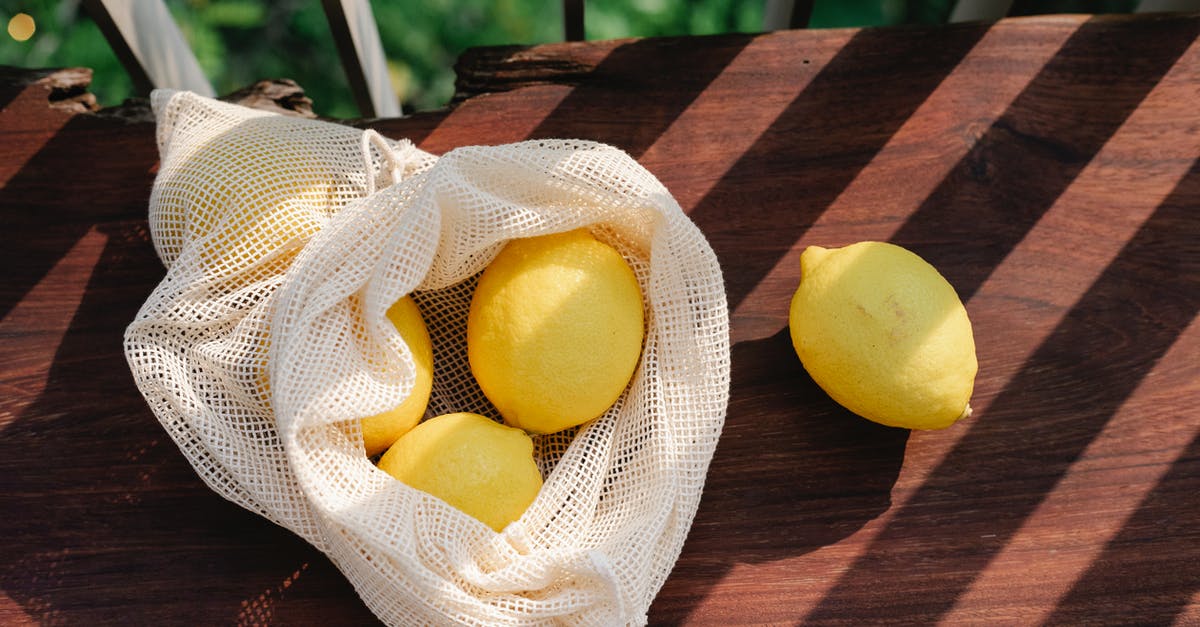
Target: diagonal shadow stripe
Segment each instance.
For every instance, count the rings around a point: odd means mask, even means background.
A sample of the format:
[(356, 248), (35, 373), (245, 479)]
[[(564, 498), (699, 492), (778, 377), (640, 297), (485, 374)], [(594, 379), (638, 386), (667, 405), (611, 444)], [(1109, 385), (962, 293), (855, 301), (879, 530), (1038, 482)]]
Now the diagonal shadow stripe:
[[(115, 219), (146, 219), (146, 203), (153, 177), (148, 173), (158, 158), (153, 132), (130, 132), (129, 128), (82, 113), (73, 117), (30, 158), (0, 189), (0, 227), (10, 237), (0, 249), (0, 266), (8, 276), (0, 286), (0, 319), (4, 318), (95, 223)], [(142, 194), (129, 193), (138, 188), (145, 190)]]
[[(912, 249), (936, 267), (945, 269), (946, 276), (965, 302), (1052, 205), (1200, 34), (1200, 21), (1139, 21), (1115, 29), (1110, 21), (1093, 19), (1082, 24), (1055, 55), (891, 239), (893, 243)], [(962, 219), (965, 207), (971, 210), (971, 220)], [(1145, 48), (1146, 41), (1156, 41), (1155, 47)]]
[[(1172, 625), (1200, 588), (1200, 443), (1199, 433), (1114, 538), (1062, 601), (1046, 623), (1053, 625), (1087, 625), (1105, 623), (1115, 613), (1121, 616), (1138, 616), (1143, 625)], [(1123, 583), (1117, 590), (1112, 583), (1117, 581)]]
[(1200, 253), (1194, 233), (1200, 232), (1200, 213), (1194, 210), (1200, 194), (1200, 159), (1149, 218), (988, 408), (987, 419), (976, 422), (961, 440), (807, 618), (813, 622), (831, 622), (851, 616), (858, 619), (903, 615), (931, 623), (942, 617), (1056, 484), (1200, 311)]
[[(18, 414), (0, 436), (0, 538), (0, 592), (38, 624), (121, 624), (135, 612), (150, 624), (227, 624), (258, 592), (278, 584), (278, 573), (292, 573), (298, 560), (312, 565), (302, 581), (312, 602), (303, 605), (304, 619), (277, 617), (282, 624), (372, 624), (373, 618), (344, 577), (321, 553), (294, 535), (224, 499), (205, 486), (152, 415), (123, 361), (123, 331), (163, 272), (142, 218), (94, 223), (106, 242), (47, 374), (47, 383), (40, 393), (13, 385)], [(73, 199), (60, 198), (54, 214), (64, 213)], [(189, 617), (180, 619), (179, 607), (188, 607)], [(213, 581), (197, 588), (197, 576)]]
[(691, 219), (705, 232), (724, 266), (730, 309), (734, 310), (749, 293), (899, 129), (987, 31), (986, 25), (951, 26), (935, 31), (917, 28), (859, 30), (690, 212)]
[[(785, 328), (769, 338), (739, 342), (731, 349), (734, 365), (726, 433), (712, 461), (706, 490), (682, 556), (652, 607), (651, 620), (671, 624), (688, 621), (696, 603), (739, 562), (763, 562), (804, 554), (841, 540), (886, 509), (909, 433), (851, 417), (804, 375)], [(784, 255), (797, 238), (874, 156), (986, 32), (986, 26), (932, 32), (926, 29), (863, 30), (855, 33), (690, 213), (721, 255), (733, 306), (776, 264), (774, 258), (757, 264), (758, 253), (747, 254), (746, 246), (769, 246), (774, 257)], [(840, 517), (795, 517), (795, 503), (838, 511)], [(837, 111), (838, 125), (831, 126), (828, 111)], [(793, 216), (785, 226), (777, 224), (778, 216)], [(749, 237), (747, 224), (763, 230)], [(885, 109), (875, 106), (877, 99), (890, 103)], [(774, 443), (768, 452), (761, 444), (767, 440)], [(854, 485), (851, 495), (840, 488)]]
[(0, 112), (3, 112), (27, 87), (24, 83), (23, 75), (27, 70), (21, 70), (12, 66), (6, 66), (0, 65)]
[[(612, 50), (529, 135), (528, 139), (538, 139), (576, 136), (582, 123), (593, 135), (588, 138), (618, 146), (637, 159), (647, 150), (752, 40), (752, 36), (740, 35), (710, 36), (708, 45), (686, 45), (679, 38), (649, 38), (623, 44)], [(614, 116), (613, 111), (623, 111), (622, 115)]]

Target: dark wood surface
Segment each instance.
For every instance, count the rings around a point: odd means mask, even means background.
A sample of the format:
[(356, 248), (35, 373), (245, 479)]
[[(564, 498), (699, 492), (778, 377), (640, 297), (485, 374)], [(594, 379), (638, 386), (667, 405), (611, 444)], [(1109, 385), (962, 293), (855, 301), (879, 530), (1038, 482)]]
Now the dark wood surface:
[[(460, 146), (549, 137), (582, 137), (619, 145), (659, 176), (710, 240), (725, 271), (731, 314), (733, 383), (727, 421), (689, 541), (649, 614), (652, 623), (1200, 624), (1200, 28), (1195, 17), (1049, 17), (947, 27), (783, 32), (769, 35), (560, 44), (469, 52), (460, 62), (462, 99), (451, 111), (364, 123), (438, 153)], [(144, 212), (157, 161), (152, 123), (111, 114), (78, 114), (48, 107), (52, 85), (8, 82), (0, 92), (0, 207), (4, 277), (0, 317), (0, 624), (361, 624), (372, 619), (330, 562), (288, 532), (219, 499), (198, 481), (135, 391), (121, 352), (121, 332), (163, 273), (148, 239)], [(874, 425), (840, 410), (808, 379), (790, 347), (785, 320), (803, 246), (840, 244), (883, 238), (909, 247), (937, 266), (961, 294), (974, 324), (980, 365), (971, 418), (945, 431), (913, 433)]]

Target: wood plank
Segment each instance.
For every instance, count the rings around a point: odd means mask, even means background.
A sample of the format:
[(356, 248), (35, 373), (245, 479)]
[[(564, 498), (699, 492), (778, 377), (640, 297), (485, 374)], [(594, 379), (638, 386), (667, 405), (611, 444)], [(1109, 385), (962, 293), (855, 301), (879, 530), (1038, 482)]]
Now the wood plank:
[(0, 549), (0, 624), (49, 623), (112, 625), (146, 622), (162, 624), (368, 624), (373, 618), (338, 571), (320, 553), (291, 534), (215, 496), (197, 477), (155, 420), (133, 384), (122, 354), (122, 332), (163, 273), (146, 231), (146, 205), (157, 162), (153, 125), (136, 111), (84, 116), (46, 107), (54, 92), (52, 83), (6, 84), (0, 86), (0, 145), (0, 207), (5, 235), (0, 258), (6, 270), (0, 289), (0, 502), (5, 540)]
[[(567, 136), (606, 141), (629, 151), (663, 181), (710, 240), (724, 267), (732, 312), (733, 386), (727, 421), (688, 543), (648, 615), (651, 624), (844, 623), (1168, 624), (1200, 615), (1200, 360), (1200, 114), (1194, 98), (1200, 79), (1200, 16), (1093, 18), (1071, 15), (922, 28), (782, 32), (755, 36), (570, 43), (469, 52), (460, 62), (462, 102), (450, 111), (368, 123), (439, 154), (459, 146)], [(44, 110), (49, 86), (0, 91), (0, 141), (14, 148), (0, 160), (0, 210), (13, 243), (6, 247), (0, 378), (0, 509), (7, 542), (0, 551), (0, 621), (96, 623), (137, 616), (168, 623), (230, 622), (363, 624), (370, 617), (329, 562), (286, 532), (219, 500), (199, 484), (134, 391), (120, 352), (120, 331), (162, 273), (144, 233), (145, 200), (155, 168), (151, 125)], [(974, 325), (981, 366), (970, 419), (944, 431), (915, 433), (873, 425), (840, 409), (809, 380), (791, 349), (785, 322), (800, 251), (809, 244), (840, 245), (862, 239), (896, 240), (929, 258), (962, 293)]]

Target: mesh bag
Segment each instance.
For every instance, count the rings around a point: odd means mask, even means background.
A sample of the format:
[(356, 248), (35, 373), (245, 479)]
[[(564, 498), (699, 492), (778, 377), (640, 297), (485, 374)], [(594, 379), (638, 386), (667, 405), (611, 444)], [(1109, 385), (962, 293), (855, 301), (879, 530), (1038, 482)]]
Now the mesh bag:
[[(206, 484), (226, 498), (291, 530), (331, 557), (373, 612), (386, 623), (593, 624), (639, 623), (676, 561), (696, 510), (708, 467), (723, 424), (729, 391), (728, 315), (720, 269), (709, 245), (659, 181), (620, 150), (584, 141), (546, 141), (456, 149), (439, 158), (371, 131), (255, 111), (181, 92), (154, 93), (161, 164), (151, 195), (149, 218), (154, 245), (168, 271), (126, 331), (125, 352), (137, 385), (160, 421)], [(434, 388), (426, 416), (468, 411), (499, 418), (469, 373), (465, 346), (466, 315), (477, 276), (508, 240), (584, 227), (623, 253), (644, 290), (647, 327), (641, 362), (627, 390), (605, 415), (572, 431), (533, 437), (544, 486), (523, 517), (500, 532), (378, 470), (364, 453), (359, 418), (395, 407), (408, 395), (415, 381), (413, 357), (384, 312), (407, 293), (419, 304), (435, 347)]]

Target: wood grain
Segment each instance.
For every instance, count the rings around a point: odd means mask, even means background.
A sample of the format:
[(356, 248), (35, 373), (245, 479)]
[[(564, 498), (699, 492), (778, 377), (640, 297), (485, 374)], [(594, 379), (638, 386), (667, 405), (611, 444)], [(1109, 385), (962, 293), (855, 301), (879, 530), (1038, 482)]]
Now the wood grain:
[[(461, 101), (451, 110), (369, 124), (440, 154), (458, 146), (577, 136), (623, 147), (660, 178), (707, 236), (722, 263), (730, 299), (733, 381), (727, 421), (688, 542), (648, 616), (653, 624), (976, 624), (1168, 624), (1200, 615), (1200, 243), (1200, 43), (1200, 16), (1098, 18), (1070, 15), (940, 27), (786, 32), (701, 38), (591, 42), (471, 51), (459, 61)], [(5, 234), (0, 360), (0, 534), (0, 622), (360, 624), (371, 619), (329, 561), (286, 532), (222, 501), (200, 485), (138, 397), (121, 357), (120, 333), (162, 273), (146, 236), (144, 214), (155, 161), (152, 125), (47, 109), (48, 86), (26, 85), (1, 89), (0, 210)], [(840, 409), (811, 382), (792, 353), (786, 326), (787, 303), (798, 279), (798, 253), (809, 244), (835, 245), (880, 238), (908, 246), (934, 263), (961, 293), (974, 325), (980, 363), (972, 418), (944, 431), (915, 433), (873, 425)]]
[(127, 121), (127, 115), (73, 116), (48, 107), (49, 85), (0, 87), (0, 143), (6, 147), (0, 160), (0, 208), (4, 237), (0, 260), (6, 272), (0, 293), (0, 509), (0, 624), (175, 625), (220, 624), (365, 624), (373, 619), (343, 577), (321, 554), (290, 533), (219, 498), (200, 482), (151, 413), (133, 384), (122, 354), (122, 332), (164, 272), (150, 244), (146, 222), (146, 205), (157, 159), (153, 123)]

